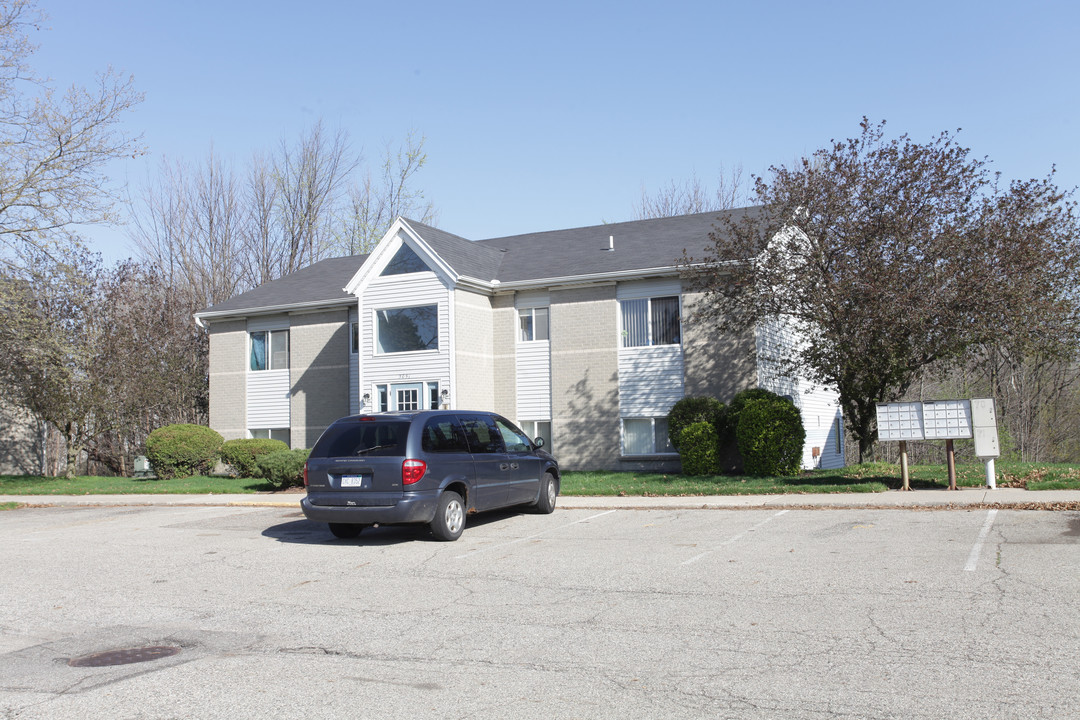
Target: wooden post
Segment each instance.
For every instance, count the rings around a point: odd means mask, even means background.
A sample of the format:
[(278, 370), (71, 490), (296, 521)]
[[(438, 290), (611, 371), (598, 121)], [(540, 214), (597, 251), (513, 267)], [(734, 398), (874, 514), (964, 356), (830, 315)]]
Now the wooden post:
[(954, 444), (952, 439), (947, 439), (946, 444), (947, 462), (949, 486), (948, 490), (957, 490), (956, 479)]
[(906, 441), (900, 440), (899, 445), (900, 460), (902, 479), (902, 491), (911, 491), (910, 482)]

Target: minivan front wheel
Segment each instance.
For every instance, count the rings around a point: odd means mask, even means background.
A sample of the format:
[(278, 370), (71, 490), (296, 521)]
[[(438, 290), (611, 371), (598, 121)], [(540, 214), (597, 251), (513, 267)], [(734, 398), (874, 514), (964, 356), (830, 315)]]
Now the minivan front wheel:
[(462, 497), (454, 491), (445, 491), (440, 495), (435, 515), (430, 525), (432, 531), (438, 540), (453, 541), (458, 539), (462, 534), (465, 523), (465, 510)]
[(558, 485), (556, 480), (550, 472), (546, 472), (541, 482), (539, 497), (535, 506), (538, 512), (546, 514), (552, 513), (555, 507), (558, 489)]

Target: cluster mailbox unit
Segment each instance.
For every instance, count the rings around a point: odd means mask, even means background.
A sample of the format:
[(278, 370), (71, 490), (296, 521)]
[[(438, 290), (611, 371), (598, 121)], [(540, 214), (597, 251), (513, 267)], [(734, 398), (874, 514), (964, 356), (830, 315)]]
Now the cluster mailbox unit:
[(956, 489), (953, 439), (974, 439), (975, 453), (986, 464), (986, 483), (989, 488), (996, 487), (994, 461), (1000, 455), (994, 402), (992, 398), (885, 403), (877, 403), (878, 440), (900, 442), (901, 468), (904, 490), (910, 489), (907, 460), (906, 444), (907, 440), (945, 440), (950, 489)]

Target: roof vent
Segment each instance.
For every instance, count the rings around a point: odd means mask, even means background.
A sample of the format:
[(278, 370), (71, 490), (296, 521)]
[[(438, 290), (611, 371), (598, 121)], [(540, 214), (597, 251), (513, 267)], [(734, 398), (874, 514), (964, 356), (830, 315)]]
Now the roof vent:
[(609, 245), (606, 251), (611, 252), (615, 251), (614, 250), (614, 242), (613, 235), (609, 235)]

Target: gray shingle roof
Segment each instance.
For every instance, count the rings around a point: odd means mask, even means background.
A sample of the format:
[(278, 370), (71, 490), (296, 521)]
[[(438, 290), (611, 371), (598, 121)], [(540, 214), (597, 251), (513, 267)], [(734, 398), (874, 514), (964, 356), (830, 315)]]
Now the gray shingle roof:
[(406, 223), (415, 230), (434, 251), (460, 275), (487, 281), (494, 280), (505, 253), (498, 248), (488, 246), (405, 218)]
[[(573, 229), (542, 232), (479, 241), (474, 244), (507, 250), (496, 277), (502, 283), (670, 267), (674, 266), (686, 250), (693, 256), (701, 256), (721, 212), (708, 212), (682, 216), (607, 224)], [(725, 211), (738, 222), (745, 214), (757, 212), (757, 207)], [(609, 238), (613, 238), (614, 251), (609, 251)]]
[(239, 312), (256, 312), (288, 305), (302, 305), (312, 303), (327, 303), (339, 300), (344, 303), (356, 299), (342, 289), (359, 269), (368, 256), (357, 255), (322, 260), (210, 307), (200, 313)]
[[(717, 224), (720, 211), (681, 216), (607, 224), (473, 241), (412, 220), (404, 220), (457, 274), (488, 282), (510, 283), (674, 267), (686, 249), (692, 256), (700, 256)], [(351, 301), (353, 297), (342, 290), (369, 256), (358, 255), (324, 260), (246, 292), (205, 310), (201, 314), (244, 314), (291, 306)], [(760, 212), (759, 207), (723, 211), (737, 221), (749, 214)], [(613, 238), (614, 250), (609, 252), (609, 238)]]

